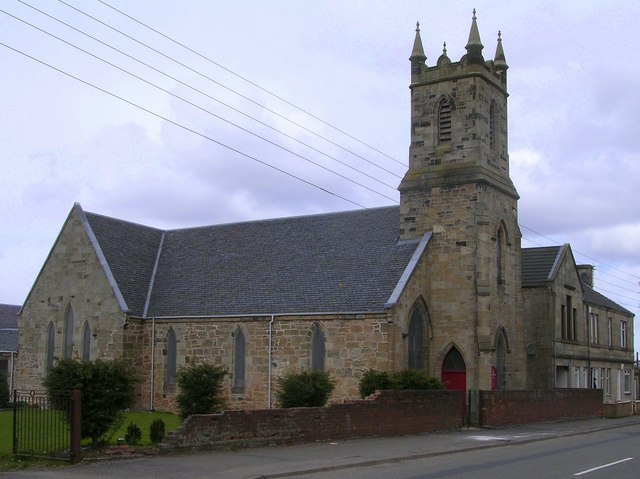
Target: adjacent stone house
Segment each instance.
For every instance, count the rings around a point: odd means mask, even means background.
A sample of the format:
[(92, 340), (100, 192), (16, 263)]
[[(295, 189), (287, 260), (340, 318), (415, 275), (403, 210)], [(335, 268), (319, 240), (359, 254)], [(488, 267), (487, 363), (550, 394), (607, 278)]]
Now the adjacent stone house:
[(7, 379), (7, 383), (10, 392), (13, 389), (14, 367), (16, 356), (18, 349), (18, 314), (20, 310), (20, 306), (14, 305), (0, 304), (0, 374), (4, 375)]
[[(207, 361), (225, 366), (230, 373), (224, 389), (231, 408), (271, 407), (278, 378), (289, 371), (316, 369), (328, 371), (338, 383), (332, 400), (356, 397), (358, 380), (366, 369), (397, 370), (408, 368), (424, 369), (453, 389), (525, 389), (541, 354), (528, 354), (545, 348), (542, 321), (532, 329), (526, 321), (539, 321), (523, 307), (521, 234), (518, 226), (517, 203), (519, 196), (510, 178), (507, 135), (507, 67), (500, 37), (493, 60), (485, 60), (474, 14), (466, 48), (467, 54), (453, 63), (444, 51), (434, 66), (428, 66), (418, 27), (411, 57), (411, 141), (408, 169), (399, 186), (400, 206), (175, 230), (162, 230), (84, 211), (78, 204), (73, 207), (21, 311), (17, 375), (20, 388), (37, 388), (56, 358), (75, 357), (85, 360), (120, 357), (128, 359), (143, 379), (139, 392), (139, 407), (172, 410), (176, 391), (176, 370), (189, 363)], [(553, 387), (550, 383), (540, 378), (540, 387)]]
[(531, 248), (522, 251), (522, 281), (527, 348), (529, 385), (534, 388), (602, 388), (605, 401), (610, 402), (633, 399), (633, 314), (593, 289), (593, 268), (589, 265), (576, 265), (570, 246), (566, 244), (562, 246)]

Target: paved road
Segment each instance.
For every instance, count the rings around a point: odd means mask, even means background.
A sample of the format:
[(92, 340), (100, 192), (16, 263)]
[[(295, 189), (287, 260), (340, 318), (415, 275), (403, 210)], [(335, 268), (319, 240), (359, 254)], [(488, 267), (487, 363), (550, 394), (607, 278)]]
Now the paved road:
[[(382, 472), (378, 477), (425, 477), (462, 478), (466, 477), (498, 479), (504, 477), (523, 479), (534, 478), (577, 477), (570, 474), (629, 456), (625, 452), (618, 456), (597, 456), (598, 447), (588, 445), (590, 437), (610, 445), (613, 450), (631, 443), (640, 452), (639, 444), (632, 439), (640, 434), (640, 416), (611, 420), (600, 419), (559, 423), (548, 423), (497, 430), (470, 430), (394, 438), (363, 439), (343, 442), (319, 443), (282, 447), (270, 447), (230, 451), (201, 452), (184, 455), (167, 455), (82, 463), (74, 466), (42, 471), (25, 471), (0, 474), (0, 478), (98, 479), (196, 478), (237, 479), (291, 477), (362, 477), (373, 478), (378, 466)], [(617, 474), (627, 467), (639, 467), (634, 455), (634, 460), (581, 476), (587, 479), (598, 479), (598, 474), (616, 474), (616, 479), (640, 476), (626, 476)], [(523, 475), (538, 471), (535, 460), (550, 466), (542, 472), (561, 472), (566, 475)], [(570, 446), (564, 441), (572, 438), (578, 442)], [(400, 475), (403, 470), (407, 470), (409, 475)], [(550, 448), (541, 450), (547, 443)]]

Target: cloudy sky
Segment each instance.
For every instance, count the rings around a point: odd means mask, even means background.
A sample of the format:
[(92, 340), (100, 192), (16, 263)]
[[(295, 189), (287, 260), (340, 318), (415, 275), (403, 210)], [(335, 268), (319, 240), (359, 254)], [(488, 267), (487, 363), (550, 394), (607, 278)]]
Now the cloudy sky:
[(509, 68), (509, 140), (512, 178), (521, 196), (519, 211), (524, 247), (571, 243), (577, 262), (596, 265), (596, 289), (640, 315), (640, 149), (640, 68), (637, 63), (639, 3), (631, 0), (531, 1), (350, 1), (245, 0), (241, 2), (200, 0), (4, 0), (0, 1), (0, 303), (22, 304), (74, 202), (86, 210), (162, 228), (173, 228), (397, 204), (397, 185), (406, 169), (409, 140), (409, 61), (416, 20), (420, 25), (428, 65), (434, 65), (446, 41), (449, 57), (456, 62), (464, 53), (473, 7), (476, 11), (486, 59), (492, 58), (500, 29)]

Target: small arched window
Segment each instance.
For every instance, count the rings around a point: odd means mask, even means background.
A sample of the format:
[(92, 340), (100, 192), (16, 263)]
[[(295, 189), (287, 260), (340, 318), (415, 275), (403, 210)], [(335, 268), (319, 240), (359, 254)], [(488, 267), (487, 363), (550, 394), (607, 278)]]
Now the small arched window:
[(48, 327), (47, 334), (46, 357), (46, 371), (49, 371), (53, 366), (54, 359), (55, 337), (55, 328), (53, 322), (50, 322)]
[(245, 387), (246, 358), (246, 340), (242, 329), (238, 328), (235, 334), (234, 343), (233, 387), (236, 388), (241, 389)]
[(451, 142), (452, 136), (452, 132), (451, 128), (452, 122), (452, 110), (450, 102), (445, 98), (440, 101), (438, 109), (438, 139), (439, 143), (446, 143)]
[(495, 102), (491, 102), (489, 114), (489, 143), (492, 150), (496, 150), (496, 109)]
[(70, 304), (67, 309), (64, 326), (64, 343), (63, 358), (67, 359), (71, 358), (73, 349), (74, 319), (73, 307)]
[(175, 386), (176, 382), (177, 349), (177, 344), (176, 335), (173, 328), (169, 328), (166, 338), (166, 348), (165, 371), (165, 387), (171, 388)]
[(83, 327), (82, 357), (82, 360), (86, 362), (90, 362), (90, 357), (91, 335), (91, 329), (87, 320)]
[(320, 328), (319, 325), (315, 324), (312, 331), (311, 346), (311, 369), (314, 371), (324, 371), (325, 367), (325, 337)]
[(408, 369), (420, 370), (424, 369), (425, 361), (425, 321), (422, 313), (420, 309), (416, 307), (413, 312), (410, 320), (408, 332)]

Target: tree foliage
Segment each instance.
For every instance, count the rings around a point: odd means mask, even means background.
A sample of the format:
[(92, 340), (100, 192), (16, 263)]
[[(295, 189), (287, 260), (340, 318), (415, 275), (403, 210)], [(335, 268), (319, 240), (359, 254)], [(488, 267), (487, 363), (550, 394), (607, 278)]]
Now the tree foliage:
[(364, 372), (359, 382), (359, 393), (362, 398), (366, 397), (378, 390), (416, 390), (443, 389), (444, 385), (437, 379), (428, 375), (425, 371), (408, 369), (396, 372), (380, 371), (371, 369)]
[(98, 445), (112, 427), (121, 423), (123, 411), (133, 406), (135, 399), (135, 385), (139, 382), (127, 364), (121, 360), (108, 361), (104, 360), (96, 360), (92, 362), (82, 362), (70, 359), (61, 359), (49, 371), (43, 383), (53, 403), (62, 409), (61, 396), (69, 394), (72, 390), (77, 389), (81, 391), (81, 437), (86, 438), (91, 438), (93, 446)]
[(164, 438), (166, 433), (165, 425), (164, 421), (160, 418), (158, 418), (151, 423), (149, 436), (152, 443), (157, 443), (161, 442)]
[(299, 373), (290, 373), (279, 379), (279, 387), (276, 394), (280, 407), (284, 408), (299, 407), (321, 407), (326, 404), (335, 387), (335, 383), (328, 373), (321, 371), (307, 371)]
[(226, 406), (222, 393), (222, 387), (224, 378), (227, 374), (226, 369), (220, 366), (208, 364), (194, 364), (184, 367), (179, 370), (177, 375), (179, 392), (176, 398), (181, 417), (184, 419), (193, 414), (207, 414), (219, 412)]

